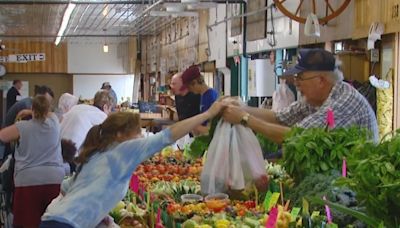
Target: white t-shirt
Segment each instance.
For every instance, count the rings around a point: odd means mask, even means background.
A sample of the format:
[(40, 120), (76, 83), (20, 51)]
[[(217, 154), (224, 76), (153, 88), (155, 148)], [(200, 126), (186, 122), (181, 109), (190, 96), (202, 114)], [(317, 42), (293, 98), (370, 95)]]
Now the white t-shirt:
[(63, 119), (61, 123), (61, 139), (67, 139), (71, 140), (75, 143), (78, 151), (84, 141), (89, 130), (95, 125), (101, 124), (108, 117), (103, 111), (96, 107), (91, 105), (81, 104), (80, 105), (76, 105), (71, 108), (67, 113), (63, 115)]

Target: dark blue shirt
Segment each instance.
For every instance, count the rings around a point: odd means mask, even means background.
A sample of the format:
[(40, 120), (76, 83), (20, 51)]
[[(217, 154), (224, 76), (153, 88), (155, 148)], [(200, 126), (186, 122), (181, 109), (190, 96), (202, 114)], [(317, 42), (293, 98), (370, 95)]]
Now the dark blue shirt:
[[(208, 110), (211, 106), (217, 99), (218, 97), (218, 93), (215, 89), (209, 88), (205, 93), (201, 95), (200, 106), (200, 113), (202, 113)], [(207, 122), (205, 122), (201, 125), (207, 125)]]

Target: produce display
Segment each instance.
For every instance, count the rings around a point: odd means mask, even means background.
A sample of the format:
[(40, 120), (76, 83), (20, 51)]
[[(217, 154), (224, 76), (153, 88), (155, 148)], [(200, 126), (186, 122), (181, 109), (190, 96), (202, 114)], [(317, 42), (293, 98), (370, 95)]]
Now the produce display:
[(200, 174), (202, 170), (202, 159), (192, 160), (187, 160), (183, 157), (182, 152), (178, 151), (172, 151), (171, 152), (172, 148), (166, 148), (165, 150), (158, 154), (154, 156), (147, 161), (138, 166), (134, 174), (138, 176), (141, 184), (145, 187), (160, 181), (167, 181), (178, 182), (182, 180), (198, 180)]
[[(368, 141), (366, 131), (354, 128), (346, 129), (293, 129), (288, 135), (283, 146), (285, 158), (275, 163), (265, 162), (265, 172), (269, 179), (268, 192), (259, 192), (254, 185), (241, 192), (230, 191), (202, 196), (199, 177), (202, 171), (204, 162), (201, 156), (187, 156), (181, 151), (173, 151), (170, 146), (140, 165), (134, 173), (132, 180), (136, 180), (124, 199), (109, 213), (120, 227), (126, 227), (217, 228), (240, 228), (335, 227), (399, 227), (400, 178), (398, 170), (400, 170), (400, 133), (395, 133), (393, 137), (377, 145)], [(200, 147), (207, 148), (209, 142), (203, 138), (197, 140), (192, 148), (203, 143)], [(189, 155), (196, 155), (191, 150)]]

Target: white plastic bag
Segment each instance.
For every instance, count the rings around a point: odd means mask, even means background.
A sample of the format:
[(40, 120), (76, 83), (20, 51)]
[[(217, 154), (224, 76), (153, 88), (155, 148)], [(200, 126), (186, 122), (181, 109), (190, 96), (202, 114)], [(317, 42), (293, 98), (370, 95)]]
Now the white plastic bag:
[(315, 14), (311, 13), (307, 16), (307, 17), (304, 28), (304, 34), (307, 36), (316, 37), (320, 37), (320, 28), (318, 18)]
[(276, 112), (282, 110), (282, 109), (287, 107), (292, 103), (295, 101), (295, 97), (293, 93), (287, 85), (285, 80), (281, 80), (281, 82), (278, 87), (276, 91), (274, 91), (273, 96), (272, 107), (272, 111)]
[(201, 176), (201, 189), (204, 194), (208, 194), (226, 192), (229, 190), (243, 190), (248, 185), (254, 183), (259, 186), (261, 182), (265, 183), (266, 175), (264, 160), (262, 156), (261, 148), (257, 139), (253, 132), (249, 129), (241, 125), (231, 125), (230, 123), (220, 120), (217, 126), (212, 140), (208, 149), (206, 161)]

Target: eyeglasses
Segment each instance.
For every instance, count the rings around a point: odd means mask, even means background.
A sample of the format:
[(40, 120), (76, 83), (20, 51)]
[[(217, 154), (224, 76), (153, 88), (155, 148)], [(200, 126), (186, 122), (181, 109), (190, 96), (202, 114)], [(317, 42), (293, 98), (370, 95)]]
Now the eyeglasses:
[(295, 81), (305, 81), (313, 79), (322, 76), (320, 75), (316, 75), (308, 78), (304, 78), (302, 74), (300, 75), (299, 75), (295, 77), (294, 78)]

